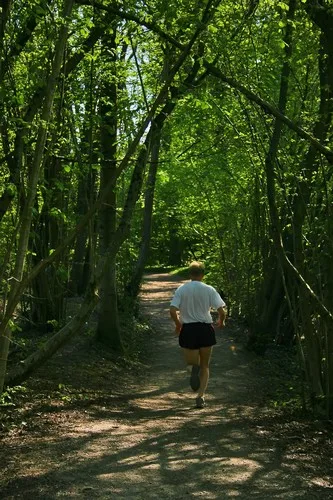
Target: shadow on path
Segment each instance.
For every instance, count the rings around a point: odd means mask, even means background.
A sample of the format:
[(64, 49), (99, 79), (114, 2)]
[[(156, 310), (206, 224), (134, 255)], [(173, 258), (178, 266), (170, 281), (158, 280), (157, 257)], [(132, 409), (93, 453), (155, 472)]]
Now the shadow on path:
[(316, 485), (315, 474), (309, 465), (308, 474), (304, 476), (307, 464), (296, 459), (288, 452), (283, 435), (276, 439), (267, 439), (264, 430), (253, 424), (253, 417), (264, 411), (260, 404), (260, 382), (253, 372), (252, 364), (253, 356), (243, 350), (233, 341), (232, 332), (227, 329), (218, 333), (219, 339), (213, 355), (212, 370), (207, 407), (202, 410), (194, 409), (194, 396), (188, 388), (188, 375), (183, 365), (181, 355), (168, 313), (170, 298), (179, 281), (175, 278), (170, 279), (167, 275), (154, 275), (146, 278), (142, 293), (142, 311), (154, 325), (154, 331), (151, 364), (145, 385), (139, 383), (127, 394), (112, 396), (101, 406), (97, 398), (84, 421), (69, 423), (60, 436), (37, 437), (34, 441), (8, 450), (9, 464), (20, 459), (21, 477), (9, 483), (0, 498), (40, 498), (165, 499), (281, 499), (301, 499), (332, 498), (330, 488)]

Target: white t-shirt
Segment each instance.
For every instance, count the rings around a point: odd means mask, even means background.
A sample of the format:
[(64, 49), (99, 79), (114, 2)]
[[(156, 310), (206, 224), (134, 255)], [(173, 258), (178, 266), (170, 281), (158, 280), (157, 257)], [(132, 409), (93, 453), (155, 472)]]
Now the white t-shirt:
[(196, 322), (209, 323), (213, 322), (210, 312), (211, 308), (217, 309), (226, 305), (216, 290), (212, 286), (202, 283), (201, 281), (193, 280), (180, 286), (176, 291), (170, 305), (179, 309), (180, 313), (180, 319), (181, 323), (191, 323)]

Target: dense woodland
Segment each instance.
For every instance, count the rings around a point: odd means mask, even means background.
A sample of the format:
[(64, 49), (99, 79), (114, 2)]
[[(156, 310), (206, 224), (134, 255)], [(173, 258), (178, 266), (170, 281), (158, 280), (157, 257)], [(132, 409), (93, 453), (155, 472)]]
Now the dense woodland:
[[(123, 348), (120, 314), (134, 314), (143, 273), (150, 266), (179, 268), (194, 259), (205, 261), (208, 281), (226, 297), (230, 317), (243, 321), (248, 326), (248, 344), (262, 350), (271, 342), (296, 349), (308, 396), (316, 410), (329, 417), (333, 417), (333, 155), (332, 130), (333, 94), (333, 3), (329, 0), (226, 0), (146, 0), (120, 2), (103, 0), (2, 0), (0, 27), (0, 240), (1, 327), (0, 332), (0, 390), (23, 381), (74, 335), (79, 333), (93, 311), (97, 311), (96, 339), (119, 353)], [(8, 369), (10, 354), (32, 330), (46, 333), (46, 340), (22, 362)], [(71, 318), (67, 313), (69, 302), (80, 296), (79, 307)]]

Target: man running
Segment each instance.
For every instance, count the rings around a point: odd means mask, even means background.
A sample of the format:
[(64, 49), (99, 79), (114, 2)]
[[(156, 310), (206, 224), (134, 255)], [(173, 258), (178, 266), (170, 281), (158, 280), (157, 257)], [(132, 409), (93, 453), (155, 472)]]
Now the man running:
[(176, 332), (179, 336), (179, 344), (183, 349), (184, 354), (187, 365), (192, 365), (192, 369), (190, 381), (191, 388), (198, 393), (196, 399), (196, 404), (197, 408), (203, 408), (205, 405), (205, 392), (208, 384), (209, 376), (209, 366), (212, 350), (212, 346), (216, 344), (216, 340), (212, 317), (210, 311), (212, 307), (217, 310), (219, 317), (217, 324), (220, 328), (224, 327), (226, 315), (224, 308), (226, 304), (215, 289), (211, 286), (202, 283), (205, 271), (203, 263), (198, 262), (192, 262), (189, 267), (189, 274), (191, 281), (187, 282), (179, 287), (176, 291), (170, 305), (170, 314), (176, 326)]

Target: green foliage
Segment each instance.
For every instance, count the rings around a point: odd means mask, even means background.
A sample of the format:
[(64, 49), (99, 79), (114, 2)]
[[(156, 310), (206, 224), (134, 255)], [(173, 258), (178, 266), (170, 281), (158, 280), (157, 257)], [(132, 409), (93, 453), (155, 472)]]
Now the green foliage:
[(188, 266), (184, 267), (182, 267), (174, 269), (171, 271), (170, 272), (171, 275), (176, 275), (184, 279), (188, 279)]
[(26, 388), (23, 386), (15, 386), (5, 390), (0, 396), (0, 407), (14, 407), (16, 406), (16, 402), (15, 397), (23, 394), (26, 392)]

